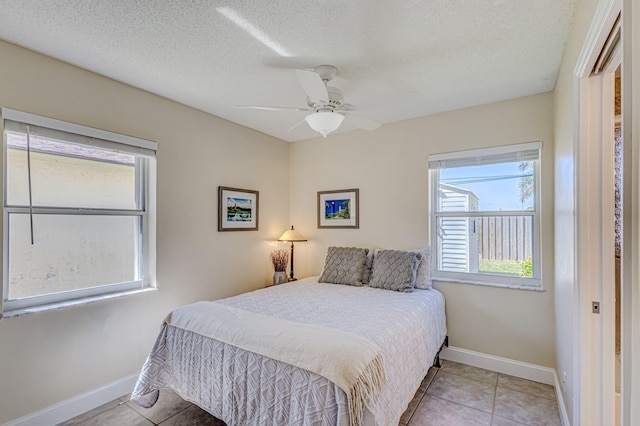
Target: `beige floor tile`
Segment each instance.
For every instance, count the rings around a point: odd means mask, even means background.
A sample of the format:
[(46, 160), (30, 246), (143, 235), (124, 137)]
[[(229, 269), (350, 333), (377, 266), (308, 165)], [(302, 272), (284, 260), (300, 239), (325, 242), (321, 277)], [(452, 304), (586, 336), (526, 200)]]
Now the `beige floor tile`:
[(79, 424), (79, 426), (117, 426), (115, 425), (124, 426), (122, 425), (131, 426), (153, 426), (153, 423), (148, 420), (125, 404), (123, 404), (97, 415)]
[(452, 374), (468, 378), (493, 384), (496, 384), (498, 373), (488, 370), (467, 365), (448, 360), (444, 360), (442, 363), (441, 371)]
[(491, 414), (472, 408), (460, 405), (452, 402), (428, 395), (426, 394), (418, 406), (414, 415), (409, 422), (409, 426), (489, 426), (491, 423)]
[(196, 406), (192, 404), (192, 406), (161, 423), (160, 426), (182, 426), (186, 425), (193, 426), (227, 426), (223, 421), (216, 418), (207, 412)]
[(160, 395), (155, 405), (150, 408), (145, 408), (133, 401), (127, 402), (127, 405), (154, 423), (158, 424), (193, 405), (189, 402), (185, 401), (172, 391), (168, 389), (160, 389)]
[(439, 371), (428, 388), (426, 394), (440, 398), (491, 413), (495, 394), (495, 386), (491, 384)]
[(496, 416), (494, 414), (491, 425), (494, 426), (528, 426), (528, 425), (511, 420)]
[(548, 426), (552, 426), (561, 425), (557, 403), (552, 400), (531, 395), (505, 388), (498, 387), (495, 400), (494, 415), (507, 419), (535, 426), (543, 425)]
[(59, 424), (58, 426), (71, 426), (78, 425), (87, 420), (100, 414), (115, 408), (120, 404), (120, 400), (115, 400), (89, 411), (84, 413), (65, 422)]
[(539, 397), (556, 400), (556, 396), (554, 388), (550, 385), (545, 384), (504, 374), (500, 374), (498, 378), (498, 386), (501, 387), (507, 388)]

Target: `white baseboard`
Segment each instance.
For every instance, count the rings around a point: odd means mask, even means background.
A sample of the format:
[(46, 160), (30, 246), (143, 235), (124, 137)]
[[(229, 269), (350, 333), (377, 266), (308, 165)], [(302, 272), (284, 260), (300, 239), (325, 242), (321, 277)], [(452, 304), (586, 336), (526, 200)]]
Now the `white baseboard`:
[(559, 411), (563, 426), (570, 426), (568, 417), (561, 390), (560, 382), (554, 369), (537, 365), (514, 360), (486, 354), (465, 349), (450, 346), (444, 348), (440, 355), (442, 359), (461, 363), (505, 374), (538, 382), (554, 386), (556, 393)]
[(456, 347), (448, 346), (441, 353), (441, 358), (477, 367), (534, 381), (550, 385), (554, 385), (554, 378), (555, 370), (549, 368), (510, 359), (495, 356)]
[(118, 398), (132, 391), (138, 377), (138, 373), (115, 381), (102, 387), (71, 398), (4, 424), (3, 426), (50, 426), (63, 422)]

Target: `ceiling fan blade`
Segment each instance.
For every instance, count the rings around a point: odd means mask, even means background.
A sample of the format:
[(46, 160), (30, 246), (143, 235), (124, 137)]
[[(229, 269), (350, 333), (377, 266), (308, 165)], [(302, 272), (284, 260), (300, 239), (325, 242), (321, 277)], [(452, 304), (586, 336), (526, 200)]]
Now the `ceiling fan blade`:
[(345, 111), (345, 117), (349, 124), (361, 129), (371, 131), (378, 129), (382, 125), (379, 123), (359, 115), (348, 113), (348, 111)]
[(303, 119), (292, 126), (288, 131), (290, 132), (297, 128), (299, 126), (304, 123), (306, 123), (305, 119)]
[(402, 108), (413, 106), (421, 102), (424, 102), (424, 98), (418, 92), (398, 92), (383, 95), (379, 95), (360, 100), (357, 105), (359, 111), (376, 111), (389, 109)]
[(355, 107), (352, 105), (348, 103), (344, 103), (339, 106), (340, 107), (335, 108), (336, 111), (341, 112), (350, 112), (355, 111)]
[(240, 109), (254, 109), (274, 111), (313, 111), (312, 109), (306, 108), (287, 107), (265, 106), (242, 105), (234, 105), (233, 108)]
[(301, 85), (304, 90), (311, 99), (318, 100), (329, 101), (329, 96), (326, 87), (319, 74), (313, 71), (303, 70), (297, 69), (296, 72)]

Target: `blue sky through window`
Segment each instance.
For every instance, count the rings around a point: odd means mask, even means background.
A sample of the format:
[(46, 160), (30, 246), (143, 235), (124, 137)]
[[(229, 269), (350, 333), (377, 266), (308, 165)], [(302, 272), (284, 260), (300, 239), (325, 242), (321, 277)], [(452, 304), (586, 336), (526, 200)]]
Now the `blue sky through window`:
[(518, 210), (525, 210), (533, 207), (533, 194), (523, 204), (520, 200), (521, 191), (518, 184), (524, 176), (531, 175), (533, 170), (529, 169), (524, 172), (518, 168), (519, 162), (510, 162), (477, 166), (448, 168), (440, 170), (440, 182), (466, 189), (473, 192), (479, 199), (478, 210), (483, 211)]

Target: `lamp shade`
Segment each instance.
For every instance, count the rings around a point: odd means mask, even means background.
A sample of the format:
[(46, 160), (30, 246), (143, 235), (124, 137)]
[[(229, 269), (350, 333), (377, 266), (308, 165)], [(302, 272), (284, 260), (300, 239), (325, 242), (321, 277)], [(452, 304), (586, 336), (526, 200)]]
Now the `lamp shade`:
[(343, 115), (337, 113), (326, 111), (320, 111), (306, 116), (305, 120), (313, 130), (321, 134), (324, 138), (330, 133), (338, 129), (344, 119)]
[(285, 231), (282, 236), (277, 240), (279, 241), (294, 242), (298, 242), (307, 241), (306, 237), (305, 239), (292, 225), (291, 229)]

